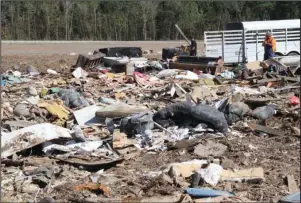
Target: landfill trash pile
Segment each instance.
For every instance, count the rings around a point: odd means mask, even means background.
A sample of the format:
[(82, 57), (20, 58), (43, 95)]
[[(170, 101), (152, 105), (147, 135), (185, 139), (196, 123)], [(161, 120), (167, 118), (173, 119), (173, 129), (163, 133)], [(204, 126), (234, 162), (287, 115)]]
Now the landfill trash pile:
[(46, 72), (32, 65), (22, 70), (8, 70), (3, 74), (2, 91), (1, 184), (2, 202), (79, 202), (175, 202), (179, 203), (198, 202), (213, 202), (292, 201), (299, 196), (300, 176), (300, 111), (300, 68), (289, 60), (277, 60), (272, 59), (254, 64), (240, 64), (235, 68), (224, 66), (221, 58), (199, 62), (200, 58), (186, 57), (162, 60), (144, 58), (142, 54), (147, 52), (136, 47), (124, 48), (100, 49), (90, 53), (86, 56), (80, 55), (75, 66), (69, 67), (69, 71), (48, 67)]

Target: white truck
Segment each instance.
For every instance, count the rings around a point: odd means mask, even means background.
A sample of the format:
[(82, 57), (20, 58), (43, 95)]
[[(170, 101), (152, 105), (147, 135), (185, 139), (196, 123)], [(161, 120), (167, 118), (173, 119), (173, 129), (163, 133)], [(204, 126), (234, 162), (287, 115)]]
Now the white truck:
[(262, 61), (264, 56), (264, 47), (262, 47), (262, 41), (263, 43), (267, 31), (271, 32), (276, 41), (276, 56), (295, 55), (300, 55), (300, 19), (295, 19), (293, 20), (285, 20), (263, 21), (256, 21), (233, 23), (227, 23), (225, 31), (210, 31), (204, 32), (204, 51), (206, 57), (217, 57), (221, 56), (223, 59), (225, 64), (231, 64), (244, 63), (256, 61)]

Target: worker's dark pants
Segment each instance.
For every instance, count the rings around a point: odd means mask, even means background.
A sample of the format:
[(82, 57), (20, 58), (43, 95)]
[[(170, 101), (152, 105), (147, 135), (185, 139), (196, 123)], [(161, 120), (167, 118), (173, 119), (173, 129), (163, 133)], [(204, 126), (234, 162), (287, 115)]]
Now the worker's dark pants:
[(268, 60), (270, 58), (275, 57), (275, 55), (272, 51), (272, 53), (265, 53), (264, 56), (264, 60)]
[(197, 51), (194, 50), (190, 51), (190, 56), (196, 56), (196, 52)]
[(267, 60), (272, 57), (275, 57), (275, 53), (272, 51), (272, 47), (268, 45), (265, 46), (264, 60)]

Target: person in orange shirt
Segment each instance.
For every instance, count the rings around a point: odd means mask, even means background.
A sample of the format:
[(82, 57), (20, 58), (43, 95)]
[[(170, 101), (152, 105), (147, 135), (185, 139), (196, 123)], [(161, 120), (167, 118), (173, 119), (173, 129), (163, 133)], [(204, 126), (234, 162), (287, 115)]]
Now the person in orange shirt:
[(276, 45), (276, 41), (272, 36), (270, 32), (267, 32), (266, 35), (264, 42), (263, 41), (262, 46), (264, 46), (264, 60), (267, 60), (272, 57), (275, 57)]

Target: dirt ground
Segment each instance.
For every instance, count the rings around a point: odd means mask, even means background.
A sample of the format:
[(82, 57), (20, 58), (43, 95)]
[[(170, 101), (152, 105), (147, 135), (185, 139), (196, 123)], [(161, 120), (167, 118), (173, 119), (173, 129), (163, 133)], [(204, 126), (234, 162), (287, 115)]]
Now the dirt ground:
[[(120, 42), (109, 41), (97, 42), (75, 43), (6, 43), (2, 43), (2, 51), (1, 49), (2, 61), (1, 66), (5, 71), (16, 65), (22, 68), (26, 68), (27, 65), (32, 65), (38, 67), (41, 71), (46, 70), (49, 68), (63, 71), (66, 65), (69, 67), (75, 64), (78, 54), (86, 54), (100, 48), (110, 47), (114, 47), (137, 46), (142, 48), (142, 50), (153, 50), (153, 54), (148, 56), (154, 58), (161, 58), (161, 54), (162, 48), (169, 47), (176, 47), (188, 43), (185, 41), (139, 41), (124, 41)], [(203, 41), (198, 41), (198, 49), (200, 53), (203, 52)], [(77, 55), (70, 55), (71, 52)]]
[[(269, 126), (279, 128), (287, 133), (282, 136), (261, 136), (243, 127), (241, 123), (234, 126), (231, 130), (240, 130), (237, 136), (233, 134), (227, 137), (214, 140), (225, 145), (229, 148), (224, 155), (220, 157), (221, 165), (225, 168), (245, 169), (255, 167), (263, 167), (264, 171), (265, 181), (261, 184), (236, 183), (224, 184), (225, 183), (218, 184), (217, 189), (226, 189), (235, 192), (247, 192), (247, 198), (253, 201), (271, 201), (275, 202), (284, 196), (288, 195), (289, 192), (286, 180), (287, 175), (293, 175), (299, 188), (300, 186), (300, 137), (293, 135), (290, 125), (298, 127), (300, 122), (299, 118), (288, 113), (283, 115), (279, 115), (269, 122)], [(172, 47), (186, 43), (182, 41), (180, 42), (106, 42), (97, 45), (88, 43), (86, 44), (2, 44), (2, 68), (9, 69), (13, 66), (18, 66), (21, 71), (28, 65), (36, 66), (39, 70), (44, 71), (49, 68), (63, 72), (68, 72), (70, 67), (75, 64), (78, 55), (70, 56), (71, 51), (77, 54), (86, 54), (100, 47), (115, 46), (140, 46), (144, 49), (152, 49), (156, 52), (160, 52), (163, 47)], [(114, 196), (127, 196), (132, 193), (136, 185), (142, 186), (144, 196), (167, 195), (171, 195), (175, 192), (183, 192), (182, 188), (177, 187), (166, 183), (162, 183), (161, 180), (152, 178), (142, 174), (147, 174), (154, 171), (160, 171), (161, 167), (169, 163), (187, 161), (191, 160), (198, 157), (189, 151), (175, 150), (155, 154), (135, 152), (136, 154), (121, 164), (106, 170), (107, 175), (111, 173), (121, 177), (113, 183)], [(51, 196), (60, 201), (73, 201), (88, 197), (90, 194), (76, 192), (72, 190), (72, 182), (64, 185), (57, 187)], [(287, 102), (287, 97), (279, 104), (278, 108), (286, 110)], [(79, 180), (82, 183), (86, 181), (87, 177)], [(201, 41), (198, 46), (202, 48)], [(200, 138), (205, 142), (206, 138)], [(12, 201), (18, 201), (15, 199), (9, 199)], [(107, 183), (104, 178), (103, 183)], [(13, 195), (8, 193), (6, 196)]]
[[(61, 43), (27, 43), (26, 42), (22, 43), (16, 43), (2, 42), (2, 55), (37, 55), (68, 54), (73, 53), (82, 54), (86, 54), (100, 48), (113, 47), (140, 47), (144, 50), (152, 50), (156, 53), (162, 51), (162, 48), (174, 47), (178, 47), (182, 45), (187, 45), (187, 41), (101, 41), (97, 42), (75, 42), (71, 43), (67, 42)], [(203, 41), (197, 41), (198, 49), (199, 52), (202, 52), (204, 46)]]

